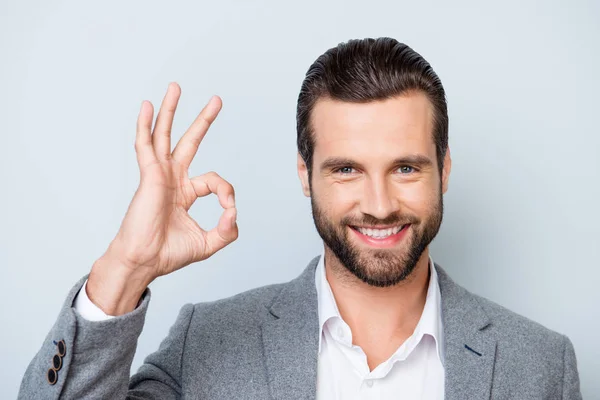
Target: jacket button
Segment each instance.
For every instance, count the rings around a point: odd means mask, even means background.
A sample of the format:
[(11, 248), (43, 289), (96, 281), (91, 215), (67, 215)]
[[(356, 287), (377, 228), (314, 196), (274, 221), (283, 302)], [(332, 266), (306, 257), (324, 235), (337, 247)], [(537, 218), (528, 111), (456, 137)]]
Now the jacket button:
[(58, 372), (53, 369), (52, 368), (47, 371), (47, 379), (50, 385), (54, 385), (57, 381), (58, 377)]
[(62, 357), (57, 354), (55, 354), (52, 359), (53, 369), (57, 371), (61, 369), (62, 365)]
[(60, 340), (57, 344), (58, 354), (60, 357), (64, 357), (66, 353), (66, 344), (64, 340)]

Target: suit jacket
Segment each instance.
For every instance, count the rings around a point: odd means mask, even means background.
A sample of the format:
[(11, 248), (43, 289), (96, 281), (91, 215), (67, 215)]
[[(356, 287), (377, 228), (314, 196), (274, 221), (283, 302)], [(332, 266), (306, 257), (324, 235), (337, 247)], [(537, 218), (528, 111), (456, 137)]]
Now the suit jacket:
[[(150, 298), (150, 291), (146, 291), (138, 308), (131, 313), (101, 322), (86, 321), (72, 307), (74, 298), (83, 284), (85, 277), (72, 288), (55, 323), (37, 354), (28, 367), (21, 384), (19, 399), (283, 399), (314, 399), (316, 394), (319, 331), (317, 300), (314, 275), (318, 257), (311, 261), (302, 274), (290, 282), (257, 288), (219, 301), (183, 306), (174, 324), (156, 352), (148, 356), (136, 374), (128, 376)], [(568, 338), (472, 293), (453, 282), (442, 268), (436, 264), (442, 300), (445, 349), (445, 398), (451, 400), (480, 399), (581, 399), (576, 359), (572, 344)], [(56, 383), (50, 385), (46, 376), (62, 339), (66, 345)]]

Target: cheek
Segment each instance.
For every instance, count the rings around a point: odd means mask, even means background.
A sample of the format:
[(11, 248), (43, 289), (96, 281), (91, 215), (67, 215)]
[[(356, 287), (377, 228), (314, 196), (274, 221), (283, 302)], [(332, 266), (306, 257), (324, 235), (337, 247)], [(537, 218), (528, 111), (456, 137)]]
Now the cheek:
[(341, 219), (352, 212), (358, 202), (357, 191), (355, 188), (353, 189), (346, 185), (335, 184), (320, 187), (316, 190), (313, 190), (313, 196), (318, 203), (320, 208), (329, 215), (329, 217), (337, 221)]
[(439, 195), (439, 189), (431, 185), (420, 183), (411, 183), (413, 184), (400, 185), (396, 192), (396, 196), (400, 203), (400, 207), (410, 211), (418, 215), (426, 215), (436, 203)]

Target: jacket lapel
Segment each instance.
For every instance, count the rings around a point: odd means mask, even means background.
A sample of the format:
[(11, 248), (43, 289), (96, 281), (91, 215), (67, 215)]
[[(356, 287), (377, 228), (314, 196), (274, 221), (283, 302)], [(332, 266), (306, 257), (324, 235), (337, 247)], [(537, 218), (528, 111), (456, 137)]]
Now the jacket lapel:
[[(269, 309), (265, 310), (265, 319), (262, 325), (262, 334), (269, 387), (272, 398), (277, 400), (312, 399), (316, 397), (318, 358), (318, 308), (314, 274), (319, 257), (315, 257), (301, 275), (284, 286), (282, 290)], [(489, 399), (491, 395), (491, 388), (496, 351), (496, 340), (489, 330), (490, 320), (475, 296), (454, 282), (440, 266), (436, 264), (441, 295), (444, 338), (445, 400)]]
[(490, 399), (492, 378), (496, 353), (496, 340), (489, 330), (490, 320), (475, 296), (452, 281), (445, 271), (436, 264), (435, 266), (438, 273), (442, 304), (442, 316), (444, 331), (445, 399), (450, 400), (481, 399)]
[(319, 333), (317, 296), (315, 284), (315, 270), (318, 260), (316, 256), (300, 276), (284, 286), (281, 292), (270, 308), (266, 312), (266, 316), (262, 326), (262, 333), (268, 381), (272, 398), (277, 400), (312, 399), (316, 398), (316, 392), (318, 357), (318, 338)]

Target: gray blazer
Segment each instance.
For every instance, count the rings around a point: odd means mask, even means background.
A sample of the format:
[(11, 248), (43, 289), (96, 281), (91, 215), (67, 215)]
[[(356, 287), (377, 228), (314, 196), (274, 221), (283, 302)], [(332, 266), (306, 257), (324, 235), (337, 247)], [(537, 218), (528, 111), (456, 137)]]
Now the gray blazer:
[[(314, 275), (318, 257), (311, 261), (302, 274), (291, 282), (258, 288), (215, 302), (185, 305), (157, 351), (147, 357), (137, 373), (130, 378), (129, 373), (150, 298), (150, 292), (146, 291), (138, 308), (129, 314), (105, 321), (95, 322), (85, 320), (72, 309), (73, 300), (86, 278), (78, 282), (70, 292), (56, 322), (26, 371), (20, 387), (19, 399), (283, 399), (314, 399), (316, 394), (319, 325)], [(581, 399), (576, 359), (572, 344), (568, 338), (472, 293), (453, 282), (440, 266), (436, 265), (441, 290), (445, 348), (445, 398), (455, 400), (478, 399)], [(56, 383), (50, 385), (46, 376), (61, 340), (65, 344)]]

